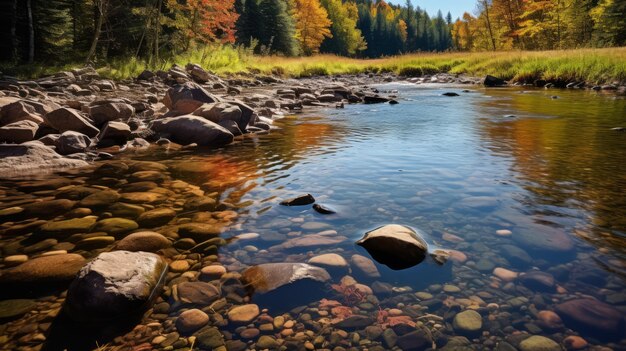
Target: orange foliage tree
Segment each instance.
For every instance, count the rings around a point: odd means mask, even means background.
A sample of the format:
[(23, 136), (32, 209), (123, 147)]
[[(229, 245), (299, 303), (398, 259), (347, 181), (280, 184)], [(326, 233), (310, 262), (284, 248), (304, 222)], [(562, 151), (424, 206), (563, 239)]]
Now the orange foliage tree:
[(321, 44), (325, 38), (331, 38), (332, 36), (330, 29), (332, 23), (325, 8), (321, 6), (320, 0), (295, 0), (294, 15), (296, 22), (296, 37), (300, 43), (304, 54), (309, 55), (319, 52)]

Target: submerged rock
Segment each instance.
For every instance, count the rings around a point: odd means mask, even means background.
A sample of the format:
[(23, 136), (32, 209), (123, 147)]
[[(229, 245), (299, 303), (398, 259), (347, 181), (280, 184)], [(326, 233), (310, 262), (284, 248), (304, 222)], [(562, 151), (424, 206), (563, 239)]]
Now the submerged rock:
[(626, 325), (623, 314), (618, 310), (608, 304), (592, 299), (574, 299), (560, 304), (555, 307), (556, 312), (564, 322), (567, 327), (571, 328), (580, 333), (594, 335), (601, 338), (612, 338), (620, 335), (624, 335)]
[(101, 254), (81, 269), (79, 274), (70, 286), (64, 308), (67, 315), (74, 320), (90, 322), (110, 320), (137, 313), (141, 313), (144, 309), (149, 308), (152, 301), (157, 295), (167, 271), (167, 264), (156, 254), (141, 252), (116, 251)]
[(39, 142), (30, 142), (17, 145), (6, 145), (0, 144), (0, 173), (3, 177), (20, 176), (36, 173), (40, 174), (43, 171), (49, 171), (88, 166), (87, 162), (80, 160), (65, 158), (57, 153), (49, 147)]
[(472, 310), (467, 310), (457, 314), (454, 318), (453, 322), (453, 326), (456, 332), (463, 334), (475, 334), (479, 332), (482, 328), (482, 319), (481, 315), (477, 312)]
[(81, 255), (75, 254), (59, 254), (61, 255), (43, 256), (32, 259), (16, 267), (3, 271), (0, 277), (0, 284), (9, 286), (22, 285), (36, 285), (43, 288), (48, 283), (52, 284), (71, 281), (84, 264), (85, 260)]
[(424, 239), (415, 231), (408, 227), (394, 224), (381, 227), (367, 233), (361, 240), (357, 241), (357, 244), (365, 248), (372, 256), (378, 262), (386, 265), (392, 269), (397, 270), (405, 269), (416, 265), (422, 262), (425, 258), (428, 252), (428, 246)]
[(314, 204), (313, 207), (313, 209), (317, 212), (321, 214), (334, 214), (337, 212), (331, 208), (330, 208), (327, 206), (319, 204)]
[(263, 305), (274, 305), (278, 308), (288, 308), (312, 301), (317, 300), (323, 296), (325, 286), (330, 280), (330, 275), (325, 269), (302, 263), (269, 263), (251, 267), (245, 270), (242, 274), (241, 279), (252, 296), (252, 300)]
[(524, 340), (520, 344), (520, 349), (523, 351), (560, 351), (561, 349), (558, 343), (548, 338), (542, 336), (534, 335)]

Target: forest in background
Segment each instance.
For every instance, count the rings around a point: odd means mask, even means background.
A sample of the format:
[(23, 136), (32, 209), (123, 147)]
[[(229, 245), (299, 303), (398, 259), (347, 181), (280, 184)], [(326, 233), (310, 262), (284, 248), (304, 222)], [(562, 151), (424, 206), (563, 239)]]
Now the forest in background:
[(231, 45), (258, 55), (305, 56), (321, 53), (363, 58), (371, 58), (417, 52), (531, 50), (544, 50), (589, 47), (606, 47), (626, 45), (626, 1), (618, 0), (478, 0), (474, 14), (467, 13), (455, 20), (448, 14), (429, 14), (408, 0), (404, 5), (393, 5), (381, 0), (112, 0), (2, 0), (0, 12), (3, 39), (0, 43), (0, 60), (14, 64), (41, 62), (49, 65), (73, 62), (90, 62), (100, 66), (117, 59), (141, 60), (155, 67), (173, 57), (192, 51), (206, 53), (205, 46)]

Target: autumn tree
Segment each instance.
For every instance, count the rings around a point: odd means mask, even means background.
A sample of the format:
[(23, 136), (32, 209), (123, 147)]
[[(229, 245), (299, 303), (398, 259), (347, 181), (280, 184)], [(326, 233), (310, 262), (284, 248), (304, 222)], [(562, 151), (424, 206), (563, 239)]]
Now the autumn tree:
[(622, 0), (600, 0), (597, 6), (591, 10), (591, 16), (595, 23), (595, 36), (600, 44), (609, 46), (616, 45), (622, 45), (626, 44), (626, 1)]
[(327, 11), (321, 5), (319, 0), (295, 0), (295, 9), (294, 14), (296, 22), (296, 36), (299, 41), (304, 54), (309, 55), (319, 52), (321, 44), (325, 38), (331, 38), (332, 36), (330, 29), (332, 22), (329, 20)]
[(357, 27), (358, 13), (356, 5), (352, 2), (342, 2), (342, 0), (321, 0), (321, 3), (324, 7), (329, 15), (330, 19), (332, 23), (331, 28), (332, 37), (328, 37), (323, 41), (321, 49), (324, 52), (329, 52), (344, 55), (354, 55), (358, 52), (364, 50), (367, 46), (361, 32)]

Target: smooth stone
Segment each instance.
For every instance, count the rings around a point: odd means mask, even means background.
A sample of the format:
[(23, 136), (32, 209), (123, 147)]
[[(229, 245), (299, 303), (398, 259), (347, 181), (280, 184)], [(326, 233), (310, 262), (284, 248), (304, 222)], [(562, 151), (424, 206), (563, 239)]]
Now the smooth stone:
[(466, 310), (455, 315), (453, 322), (453, 326), (456, 331), (462, 333), (469, 334), (473, 334), (479, 332), (482, 328), (482, 319), (481, 315), (477, 312), (472, 310)]
[(520, 344), (520, 351), (560, 351), (561, 349), (558, 343), (548, 338), (542, 336), (534, 335), (524, 340)]
[(140, 251), (149, 252), (156, 252), (162, 249), (166, 249), (173, 244), (168, 239), (159, 233), (146, 231), (144, 232), (139, 232), (133, 233), (123, 238), (115, 245), (115, 249), (134, 252)]
[(259, 316), (260, 312), (258, 305), (254, 304), (246, 304), (248, 305), (237, 306), (229, 310), (227, 314), (230, 322), (237, 324), (246, 324), (250, 323)]
[(537, 225), (531, 228), (520, 228), (512, 239), (527, 247), (531, 248), (537, 251), (543, 251), (559, 253), (569, 252), (574, 248), (574, 244), (570, 236), (561, 230), (550, 227)]
[(521, 275), (517, 278), (522, 284), (531, 289), (539, 291), (554, 291), (555, 287), (555, 279), (551, 274), (539, 271), (530, 271)]
[(56, 199), (53, 200), (37, 202), (26, 205), (23, 206), (23, 214), (28, 216), (39, 217), (49, 217), (54, 216), (65, 213), (72, 209), (76, 202), (66, 199)]
[(167, 199), (167, 196), (165, 195), (153, 192), (130, 192), (121, 194), (121, 201), (127, 202), (133, 204), (139, 204), (146, 203), (151, 204), (163, 202)]
[(130, 218), (132, 219), (136, 218), (146, 211), (142, 206), (128, 204), (120, 202), (118, 202), (107, 209), (113, 216), (118, 217)]
[(458, 287), (453, 285), (447, 284), (443, 286), (443, 291), (447, 293), (457, 293), (461, 291), (462, 290)]
[(555, 312), (546, 310), (542, 310), (537, 313), (538, 324), (543, 328), (546, 328), (551, 330), (558, 329), (563, 327), (563, 323), (561, 319)]
[(357, 245), (364, 247), (372, 256), (378, 262), (386, 265), (393, 270), (402, 270), (416, 265), (422, 262), (426, 257), (428, 250), (428, 246), (421, 234), (410, 228), (405, 226), (392, 224), (381, 227), (366, 233), (362, 239), (357, 241)]
[(188, 271), (191, 267), (188, 261), (184, 260), (178, 260), (170, 263), (170, 270), (173, 272), (178, 273), (182, 273)]
[(276, 349), (280, 347), (280, 343), (273, 337), (265, 335), (262, 335), (256, 343), (256, 345), (257, 349), (261, 350), (266, 349)]
[(567, 350), (578, 350), (586, 348), (588, 345), (587, 341), (581, 337), (577, 336), (568, 336), (563, 340), (563, 344)]
[(224, 345), (224, 339), (222, 335), (218, 329), (214, 327), (203, 327), (199, 332), (195, 333), (197, 344), (201, 349), (221, 351), (225, 351), (227, 350), (221, 349)]
[(64, 305), (64, 310), (73, 320), (88, 322), (112, 320), (125, 316), (142, 313), (149, 307), (164, 281), (167, 270), (167, 265), (163, 259), (156, 254), (141, 252), (115, 251), (101, 254), (82, 268), (76, 278), (69, 287), (66, 301)]
[(361, 315), (353, 315), (348, 317), (333, 324), (335, 328), (352, 330), (357, 329), (362, 329), (373, 324), (376, 321), (370, 317)]
[(10, 256), (6, 256), (3, 261), (4, 265), (8, 267), (11, 267), (19, 265), (25, 262), (29, 259), (27, 255), (12, 255)]
[(221, 297), (221, 289), (214, 285), (203, 282), (183, 282), (177, 285), (178, 298), (181, 302), (205, 306), (209, 305), (217, 300)]
[(495, 267), (495, 265), (493, 262), (486, 258), (480, 258), (476, 264), (476, 269), (482, 272), (492, 272)]
[(518, 277), (518, 273), (501, 267), (494, 268), (493, 275), (497, 277), (503, 281), (508, 282), (514, 281)]
[(80, 207), (95, 208), (107, 207), (117, 202), (121, 197), (119, 193), (115, 191), (111, 190), (104, 190), (89, 195), (81, 200), (78, 204)]
[(317, 234), (309, 234), (311, 235), (306, 235), (287, 240), (281, 244), (271, 247), (269, 251), (276, 251), (294, 249), (306, 249), (322, 247), (327, 246), (335, 246), (348, 240), (348, 238), (344, 236), (336, 235), (338, 236), (329, 236)]
[(99, 236), (93, 237), (83, 239), (76, 243), (75, 249), (80, 250), (89, 251), (106, 247), (114, 243), (115, 242), (115, 238), (111, 236)]
[(356, 254), (351, 257), (351, 264), (352, 268), (356, 275), (360, 275), (369, 279), (376, 279), (381, 277), (380, 273), (372, 260), (368, 258), (361, 255)]
[(581, 333), (596, 334), (596, 336), (604, 338), (620, 335), (624, 330), (625, 323), (623, 315), (620, 311), (605, 303), (596, 300), (583, 298), (571, 300), (558, 304), (555, 308), (556, 312), (564, 322), (566, 326), (575, 330)]
[(178, 226), (178, 233), (181, 237), (186, 238), (190, 238), (197, 242), (202, 242), (220, 235), (224, 229), (221, 225), (205, 223), (188, 223)]
[(0, 284), (6, 285), (35, 284), (39, 286), (49, 283), (57, 283), (68, 282), (72, 280), (85, 263), (85, 259), (81, 256), (77, 254), (60, 254), (62, 255), (45, 256), (34, 258), (20, 265), (3, 271), (0, 277)]
[(11, 300), (6, 300), (0, 301), (0, 322), (20, 317), (36, 308), (36, 303), (34, 300), (24, 299), (13, 299)]
[(328, 254), (324, 254), (312, 257), (307, 263), (314, 265), (319, 266), (328, 270), (336, 270), (345, 271), (349, 269), (349, 265), (347, 261), (341, 256), (337, 254), (332, 253)]
[(200, 279), (204, 281), (209, 281), (219, 279), (227, 272), (226, 268), (220, 265), (209, 265), (211, 266), (206, 266), (201, 269), (200, 274)]
[(209, 320), (209, 316), (201, 310), (197, 309), (185, 310), (187, 311), (182, 312), (176, 321), (176, 327), (178, 331), (184, 334), (192, 333), (208, 324)]
[(504, 237), (513, 235), (511, 234), (513, 233), (509, 230), (506, 229), (496, 230), (496, 235), (500, 236), (504, 236)]
[(137, 218), (137, 222), (143, 227), (156, 227), (161, 226), (166, 224), (176, 217), (176, 213), (174, 210), (166, 208), (159, 208), (157, 209), (151, 210), (143, 213)]
[(65, 220), (49, 222), (40, 227), (40, 231), (44, 234), (49, 235), (64, 237), (68, 236), (72, 234), (90, 232), (96, 223), (98, 217), (92, 216), (87, 216), (89, 217), (77, 218)]
[(260, 330), (256, 328), (247, 328), (240, 333), (240, 336), (244, 339), (253, 339), (257, 338), (260, 334)]
[(129, 219), (121, 218), (109, 218), (98, 221), (92, 230), (100, 232), (105, 232), (113, 235), (126, 233), (139, 228), (139, 225), (134, 221)]
[(428, 334), (421, 330), (416, 330), (398, 337), (396, 344), (402, 351), (420, 351), (425, 350), (431, 347), (432, 343), (431, 339)]

